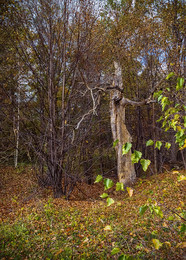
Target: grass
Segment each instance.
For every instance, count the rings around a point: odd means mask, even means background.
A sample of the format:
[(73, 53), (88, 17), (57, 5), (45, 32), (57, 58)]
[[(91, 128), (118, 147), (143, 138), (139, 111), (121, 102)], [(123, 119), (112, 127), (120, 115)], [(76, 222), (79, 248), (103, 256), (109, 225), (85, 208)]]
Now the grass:
[[(122, 254), (126, 256), (121, 259), (183, 259), (185, 243), (185, 238), (184, 213), (185, 207), (184, 203), (185, 181), (178, 181), (178, 177), (184, 173), (169, 172), (143, 179), (139, 179), (133, 188), (134, 194), (130, 198), (126, 192), (115, 193), (112, 188), (110, 196), (114, 198), (115, 203), (107, 207), (105, 201), (99, 197), (103, 192), (102, 184), (95, 184), (91, 187), (84, 184), (80, 184), (79, 189), (74, 191), (71, 200), (67, 201), (64, 198), (60, 199), (52, 199), (50, 190), (41, 190), (38, 188), (31, 169), (26, 169), (20, 173), (10, 168), (1, 169), (1, 209), (0, 232), (0, 259), (7, 259), (117, 259)], [(163, 213), (162, 218), (147, 210), (142, 217), (139, 213), (139, 208), (145, 204), (150, 197), (152, 199), (151, 204), (160, 206)], [(156, 243), (158, 241), (161, 243), (158, 249)], [(82, 197), (86, 192), (86, 199)]]

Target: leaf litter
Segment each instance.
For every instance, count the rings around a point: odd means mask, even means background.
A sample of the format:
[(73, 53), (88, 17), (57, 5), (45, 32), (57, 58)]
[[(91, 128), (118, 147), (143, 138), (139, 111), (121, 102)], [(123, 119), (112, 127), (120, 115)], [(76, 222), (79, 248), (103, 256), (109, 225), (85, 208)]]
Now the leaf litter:
[[(109, 195), (115, 202), (107, 208), (106, 199), (101, 199), (100, 196), (104, 192), (104, 188), (101, 183), (97, 183), (90, 185), (83, 183), (79, 183), (68, 201), (64, 198), (58, 199), (52, 199), (52, 191), (39, 188), (31, 168), (26, 168), (23, 172), (19, 173), (11, 167), (0, 168), (1, 173), (0, 204), (0, 235), (2, 244), (0, 256), (6, 258), (11, 256), (13, 260), (23, 255), (27, 259), (41, 258), (50, 259), (95, 259), (115, 259), (122, 253), (136, 257), (140, 259), (157, 257), (157, 259), (182, 259), (184, 254), (185, 236), (181, 231), (184, 227), (179, 215), (184, 218), (183, 213), (185, 209), (185, 179), (182, 177), (183, 181), (178, 181), (178, 176), (185, 176), (185, 171), (177, 173), (168, 172), (146, 178), (138, 179), (135, 185), (127, 191), (123, 191), (115, 192), (114, 187), (108, 190)], [(139, 215), (139, 208), (147, 202), (148, 198), (153, 198), (151, 199), (162, 208), (164, 215), (163, 219), (158, 218), (157, 216), (151, 217), (150, 212), (145, 213), (143, 217)], [(116, 184), (117, 180), (112, 180)]]

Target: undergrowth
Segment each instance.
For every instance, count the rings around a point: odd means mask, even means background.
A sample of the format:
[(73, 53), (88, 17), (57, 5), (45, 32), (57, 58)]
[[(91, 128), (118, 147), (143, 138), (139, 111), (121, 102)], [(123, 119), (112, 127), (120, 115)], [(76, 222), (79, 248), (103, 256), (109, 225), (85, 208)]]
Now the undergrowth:
[[(0, 226), (0, 258), (3, 259), (115, 259), (122, 255), (122, 259), (183, 259), (185, 245), (184, 241), (185, 237), (184, 184), (185, 181), (179, 182), (175, 173), (167, 173), (146, 179), (139, 179), (133, 188), (134, 192), (133, 196), (129, 197), (125, 192), (121, 193), (114, 197), (115, 203), (108, 207), (104, 201), (99, 198), (99, 194), (96, 200), (90, 202), (84, 201), (71, 201), (67, 202), (63, 199), (41, 198), (40, 199), (34, 198), (30, 204), (21, 204), (15, 195), (13, 202), (11, 199), (12, 210), (11, 214), (2, 215)], [(154, 215), (146, 208), (145, 215), (140, 215), (139, 208), (143, 209), (144, 205), (158, 205), (161, 209), (163, 213), (161, 217)], [(161, 245), (155, 245), (153, 241), (159, 241)], [(12, 200), (13, 194), (9, 194)]]

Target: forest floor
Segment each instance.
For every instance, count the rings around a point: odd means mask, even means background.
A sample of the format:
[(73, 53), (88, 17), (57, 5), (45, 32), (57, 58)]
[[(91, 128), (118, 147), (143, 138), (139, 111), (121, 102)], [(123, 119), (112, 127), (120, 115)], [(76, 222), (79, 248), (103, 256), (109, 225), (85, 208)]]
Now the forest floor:
[(113, 188), (108, 191), (110, 197), (114, 199), (115, 203), (108, 207), (105, 200), (99, 197), (104, 191), (102, 182), (91, 185), (83, 183), (78, 184), (68, 201), (64, 198), (58, 199), (53, 199), (51, 190), (39, 188), (31, 167), (15, 169), (8, 167), (4, 167), (0, 169), (0, 259), (93, 259), (184, 259), (184, 252), (186, 248), (185, 235), (185, 224), (186, 214), (184, 201), (185, 197), (185, 171), (167, 171), (157, 175), (144, 178), (139, 178), (132, 188), (133, 192), (122, 191), (116, 192)]

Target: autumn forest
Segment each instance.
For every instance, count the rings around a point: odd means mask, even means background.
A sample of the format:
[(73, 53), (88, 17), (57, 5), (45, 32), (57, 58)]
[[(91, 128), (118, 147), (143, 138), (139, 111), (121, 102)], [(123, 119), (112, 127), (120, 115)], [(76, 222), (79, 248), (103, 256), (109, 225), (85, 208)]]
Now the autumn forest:
[(185, 46), (186, 48), (185, 16), (186, 6), (184, 0), (26, 0), (1, 0), (0, 7), (1, 24), (0, 31), (0, 259), (7, 259), (180, 259), (184, 258), (186, 212), (184, 203), (186, 172), (186, 90), (184, 78), (186, 73)]

